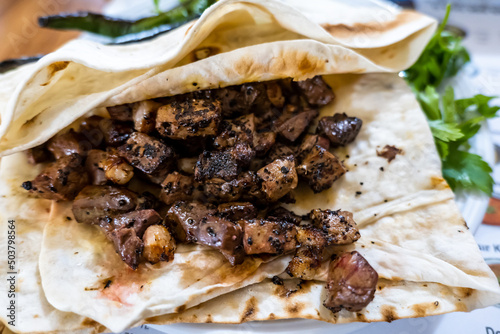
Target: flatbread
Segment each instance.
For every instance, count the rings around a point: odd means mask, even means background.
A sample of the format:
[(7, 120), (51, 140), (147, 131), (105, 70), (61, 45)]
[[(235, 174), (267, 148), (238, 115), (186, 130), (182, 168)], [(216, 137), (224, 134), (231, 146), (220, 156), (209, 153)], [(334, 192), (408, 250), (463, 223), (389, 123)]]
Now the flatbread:
[[(337, 323), (360, 321), (381, 321), (483, 307), (500, 301), (500, 287), (484, 261), (453, 200), (453, 194), (442, 177), (440, 161), (426, 120), (412, 92), (396, 74), (340, 74), (346, 73), (399, 72), (415, 61), (437, 26), (434, 20), (420, 14), (377, 6), (369, 1), (363, 7), (353, 7), (345, 2), (309, 1), (307, 6), (296, 0), (290, 2), (221, 0), (198, 20), (152, 41), (129, 46), (109, 47), (86, 41), (74, 41), (34, 65), (0, 78), (0, 82), (10, 83), (0, 109), (0, 155), (2, 159), (0, 177), (6, 191), (0, 202), (5, 214), (23, 222), (17, 238), (30, 241), (30, 248), (24, 248), (21, 259), (31, 271), (25, 275), (20, 271), (19, 297), (28, 311), (19, 312), (18, 322), (24, 325), (11, 329), (22, 332), (118, 331), (142, 323), (205, 322), (237, 323), (246, 321), (302, 317)], [(316, 196), (306, 186), (296, 191), (297, 205), (289, 207), (300, 214), (317, 207), (352, 211), (361, 229), (362, 238), (353, 246), (337, 247), (336, 251), (357, 249), (380, 274), (379, 288), (372, 303), (358, 314), (342, 311), (335, 315), (323, 307), (326, 262), (314, 281), (306, 284), (297, 292), (288, 294), (268, 281), (273, 275), (282, 275), (290, 256), (262, 260), (248, 259), (243, 266), (231, 268), (218, 252), (201, 246), (181, 245), (173, 262), (142, 266), (135, 273), (121, 261), (111, 245), (96, 228), (75, 223), (68, 203), (51, 205), (50, 213), (45, 212), (48, 201), (31, 198), (18, 186), (38, 173), (27, 165), (22, 154), (10, 155), (42, 143), (83, 116), (102, 111), (102, 107), (151, 98), (256, 81), (290, 77), (300, 80), (322, 73), (337, 95), (335, 102), (321, 110), (321, 116), (343, 111), (364, 120), (363, 128), (355, 142), (335, 151), (350, 171), (330, 189)], [(386, 145), (396, 145), (402, 152), (391, 162), (377, 154)], [(196, 61), (197, 50), (217, 50), (211, 57)], [(3, 215), (0, 226), (7, 226)]]

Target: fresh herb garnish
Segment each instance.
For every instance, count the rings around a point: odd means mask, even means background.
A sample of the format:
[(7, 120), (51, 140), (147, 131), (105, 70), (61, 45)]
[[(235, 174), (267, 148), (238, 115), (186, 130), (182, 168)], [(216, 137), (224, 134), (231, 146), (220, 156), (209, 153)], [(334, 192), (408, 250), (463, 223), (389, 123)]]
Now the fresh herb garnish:
[(490, 195), (492, 192), (493, 180), (490, 174), (493, 169), (478, 155), (468, 152), (470, 145), (468, 141), (478, 132), (483, 122), (487, 119), (495, 116), (500, 107), (490, 106), (489, 102), (494, 98), (478, 94), (470, 98), (456, 100), (452, 86), (445, 87), (444, 94), (439, 94), (437, 89), (444, 80), (457, 74), (460, 69), (471, 60), (468, 53), (461, 43), (462, 38), (454, 33), (445, 30), (446, 25), (450, 12), (449, 4), (443, 21), (416, 63), (402, 74), (413, 89), (421, 106), (427, 117), (442, 163), (443, 175), (452, 189), (462, 188), (482, 191)]

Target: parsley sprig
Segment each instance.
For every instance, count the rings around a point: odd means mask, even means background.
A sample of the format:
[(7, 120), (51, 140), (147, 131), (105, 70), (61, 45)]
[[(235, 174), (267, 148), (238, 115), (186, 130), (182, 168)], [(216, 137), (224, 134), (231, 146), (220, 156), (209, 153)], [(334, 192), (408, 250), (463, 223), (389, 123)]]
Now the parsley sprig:
[(447, 86), (442, 95), (437, 90), (445, 79), (455, 76), (462, 67), (470, 61), (470, 56), (465, 48), (461, 43), (463, 38), (453, 33), (445, 30), (450, 12), (450, 5), (448, 5), (445, 17), (436, 32), (415, 64), (403, 73), (405, 78), (414, 91), (421, 106), (427, 117), (442, 163), (443, 176), (454, 190), (460, 188), (480, 190), (490, 195), (492, 192), (493, 180), (490, 174), (493, 170), (480, 156), (469, 152), (470, 146), (469, 141), (479, 130), (484, 121), (495, 116), (500, 107), (492, 106), (488, 103), (495, 97), (486, 96), (479, 94), (467, 99), (455, 99), (453, 87)]

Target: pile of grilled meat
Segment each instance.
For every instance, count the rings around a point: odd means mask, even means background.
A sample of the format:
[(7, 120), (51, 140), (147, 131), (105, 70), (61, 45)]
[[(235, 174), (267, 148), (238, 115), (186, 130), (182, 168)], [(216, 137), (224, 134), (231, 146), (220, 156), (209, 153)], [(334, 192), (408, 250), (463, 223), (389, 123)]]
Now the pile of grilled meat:
[[(218, 249), (233, 266), (242, 263), (246, 256), (273, 255), (295, 253), (287, 269), (288, 275), (302, 279), (313, 279), (322, 262), (324, 251), (328, 246), (350, 244), (359, 239), (360, 234), (350, 212), (315, 209), (307, 216), (299, 216), (279, 205), (294, 202), (292, 191), (300, 181), (307, 183), (316, 193), (327, 189), (346, 172), (342, 162), (328, 149), (353, 142), (363, 124), (360, 119), (342, 114), (320, 118), (315, 134), (308, 133), (311, 123), (318, 115), (318, 108), (331, 102), (335, 98), (331, 89), (320, 76), (303, 81), (284, 80), (246, 84), (121, 105), (107, 108), (110, 118), (91, 116), (82, 122), (79, 129), (56, 135), (45, 144), (27, 151), (30, 163), (50, 162), (34, 180), (24, 182), (22, 187), (39, 197), (59, 201), (73, 201), (72, 211), (77, 222), (99, 226), (126, 264), (135, 270), (141, 261), (155, 262), (173, 260), (177, 242), (197, 243)], [(341, 254), (330, 266), (329, 287), (330, 294), (325, 305), (336, 312), (342, 307), (355, 311), (365, 306), (373, 297), (377, 274), (358, 252)], [(131, 189), (134, 182), (143, 185), (135, 189), (153, 189), (140, 194)]]

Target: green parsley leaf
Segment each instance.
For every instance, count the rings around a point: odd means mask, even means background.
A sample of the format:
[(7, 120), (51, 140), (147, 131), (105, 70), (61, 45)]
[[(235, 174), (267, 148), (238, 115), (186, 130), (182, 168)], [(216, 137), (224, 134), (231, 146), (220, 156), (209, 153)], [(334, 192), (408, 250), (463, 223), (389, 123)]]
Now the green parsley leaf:
[(452, 189), (460, 187), (467, 189), (478, 189), (488, 194), (492, 194), (493, 184), (493, 180), (490, 174), (492, 171), (491, 167), (479, 156), (465, 151), (458, 150), (448, 155), (446, 160), (443, 161), (443, 174)]
[(443, 175), (453, 189), (459, 188), (478, 189), (488, 194), (492, 193), (493, 180), (490, 175), (492, 169), (480, 156), (467, 152), (470, 148), (469, 139), (476, 135), (485, 120), (495, 116), (500, 107), (488, 105), (493, 97), (479, 95), (469, 98), (456, 100), (453, 88), (448, 85), (441, 96), (437, 89), (444, 79), (454, 76), (470, 59), (468, 52), (461, 44), (462, 38), (445, 29), (450, 12), (450, 6), (448, 5), (446, 14), (441, 24), (421, 55), (414, 65), (402, 73), (414, 92), (427, 118), (437, 149), (442, 161)]
[(456, 141), (464, 136), (456, 124), (446, 123), (442, 120), (435, 120), (431, 121), (428, 121), (429, 125), (430, 125), (431, 131), (434, 137), (444, 142)]

